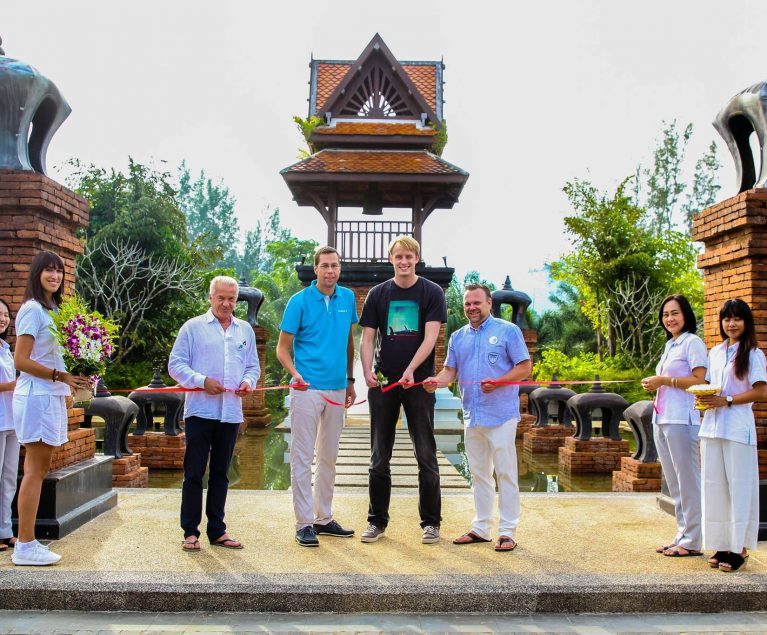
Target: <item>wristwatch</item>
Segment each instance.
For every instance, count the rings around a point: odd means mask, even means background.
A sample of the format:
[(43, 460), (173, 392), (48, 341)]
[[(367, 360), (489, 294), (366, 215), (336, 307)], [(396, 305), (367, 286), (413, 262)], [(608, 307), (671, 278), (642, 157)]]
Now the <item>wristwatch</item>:
[(355, 383), (355, 378), (353, 377), (347, 377), (347, 382)]
[(725, 398), (727, 403), (727, 407), (732, 407), (733, 403), (733, 396), (731, 395), (727, 395)]

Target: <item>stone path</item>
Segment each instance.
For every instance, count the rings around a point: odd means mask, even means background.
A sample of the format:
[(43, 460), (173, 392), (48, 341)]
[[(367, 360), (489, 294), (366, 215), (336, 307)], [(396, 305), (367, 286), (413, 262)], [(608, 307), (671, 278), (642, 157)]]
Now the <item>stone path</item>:
[[(337, 487), (368, 487), (368, 468), (370, 456), (370, 428), (366, 426), (346, 426), (343, 430), (339, 446), (336, 483)], [(406, 429), (397, 429), (391, 463), (392, 479), (392, 487), (397, 488), (418, 488), (417, 465), (408, 433)], [(469, 490), (469, 483), (438, 449), (437, 455), (440, 472), (440, 482), (443, 489), (456, 490)]]
[(492, 614), (481, 615), (471, 614), (354, 614), (341, 616), (329, 614), (286, 615), (270, 613), (249, 614), (239, 613), (216, 614), (204, 613), (86, 613), (70, 611), (39, 613), (24, 611), (0, 611), (1, 632), (14, 634), (53, 633), (73, 635), (88, 635), (114, 633), (135, 635), (139, 633), (163, 634), (220, 633), (398, 633), (570, 633), (598, 635), (616, 633), (764, 633), (767, 628), (767, 613), (678, 614), (561, 615), (551, 614), (516, 616)]

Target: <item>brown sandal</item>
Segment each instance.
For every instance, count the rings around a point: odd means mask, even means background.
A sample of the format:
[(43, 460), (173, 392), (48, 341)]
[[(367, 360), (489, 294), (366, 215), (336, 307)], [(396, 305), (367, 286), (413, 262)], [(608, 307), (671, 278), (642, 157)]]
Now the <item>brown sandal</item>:
[(511, 538), (507, 536), (500, 536), (494, 548), (495, 551), (500, 552), (508, 552), (513, 551), (517, 547), (517, 543)]
[(182, 547), (183, 551), (188, 552), (198, 552), (201, 550), (201, 546), (199, 540), (196, 536), (187, 536), (182, 543)]
[(213, 546), (237, 550), (245, 548), (240, 541), (229, 536), (226, 534), (210, 544)]
[(453, 540), (452, 543), (458, 545), (464, 545), (480, 543), (486, 543), (491, 541), (480, 536), (473, 531), (470, 531)]

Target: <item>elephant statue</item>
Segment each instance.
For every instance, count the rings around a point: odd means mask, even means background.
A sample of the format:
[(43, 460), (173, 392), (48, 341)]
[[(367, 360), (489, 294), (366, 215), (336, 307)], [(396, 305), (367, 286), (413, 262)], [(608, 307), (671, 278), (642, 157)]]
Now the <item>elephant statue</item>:
[[(738, 194), (754, 187), (767, 188), (767, 96), (767, 80), (747, 88), (731, 98), (717, 116), (713, 124), (726, 143), (735, 161)], [(752, 133), (756, 133), (761, 152), (760, 173), (757, 177), (754, 158), (749, 142)]]
[(28, 64), (5, 56), (4, 51), (0, 47), (0, 169), (25, 170), (46, 174), (46, 154), (51, 138), (71, 112), (71, 108), (54, 83)]

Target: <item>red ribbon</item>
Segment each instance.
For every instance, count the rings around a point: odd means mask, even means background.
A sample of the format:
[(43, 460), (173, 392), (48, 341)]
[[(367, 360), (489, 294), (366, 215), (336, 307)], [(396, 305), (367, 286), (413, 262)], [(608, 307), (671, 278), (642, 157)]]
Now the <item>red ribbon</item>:
[[(573, 385), (600, 384), (631, 383), (635, 383), (641, 380), (588, 380), (524, 381), (511, 381), (488, 380), (484, 381), (459, 382), (460, 385), (467, 385), (488, 384), (500, 386), (519, 385), (517, 386), (530, 385), (542, 386)], [(398, 386), (406, 386), (409, 388), (425, 384), (425, 381), (411, 383), (397, 382), (391, 383), (381, 388), (381, 392), (386, 392)]]
[[(205, 389), (196, 387), (190, 388), (179, 386), (174, 386), (170, 387), (165, 387), (151, 388), (147, 387), (134, 389), (109, 389), (109, 392), (116, 393), (181, 393), (204, 392)], [(259, 392), (275, 390), (280, 390), (292, 388), (296, 389), (309, 386), (309, 384), (286, 384), (275, 386), (261, 387), (254, 388), (249, 392)], [(364, 404), (367, 400), (358, 401), (348, 406), (346, 404), (337, 402), (321, 395), (324, 400), (329, 404), (336, 406), (347, 408), (356, 405)], [(234, 393), (237, 389), (226, 388), (224, 392)]]

